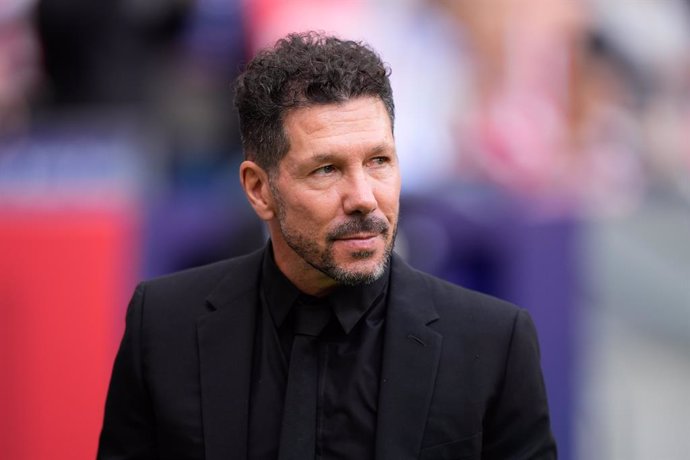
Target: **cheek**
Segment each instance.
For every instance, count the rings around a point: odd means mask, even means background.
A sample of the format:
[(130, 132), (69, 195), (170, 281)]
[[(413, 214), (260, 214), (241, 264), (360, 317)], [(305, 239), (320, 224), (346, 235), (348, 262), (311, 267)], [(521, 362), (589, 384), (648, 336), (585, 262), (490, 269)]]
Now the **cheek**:
[(399, 209), (399, 190), (394, 188), (390, 188), (392, 189), (387, 189), (382, 193), (377, 198), (378, 203), (381, 210), (388, 218), (392, 222), (396, 220), (398, 215)]
[(295, 197), (286, 205), (286, 218), (293, 226), (301, 228), (312, 233), (320, 233), (325, 231), (332, 219), (331, 215), (328, 211), (330, 208), (324, 198), (325, 193), (321, 196), (315, 196)]

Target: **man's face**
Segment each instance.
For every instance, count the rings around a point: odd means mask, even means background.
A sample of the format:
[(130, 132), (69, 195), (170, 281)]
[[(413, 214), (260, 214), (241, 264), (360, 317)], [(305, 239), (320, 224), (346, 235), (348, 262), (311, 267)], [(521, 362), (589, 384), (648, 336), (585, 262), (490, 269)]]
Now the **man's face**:
[(356, 98), (340, 104), (319, 105), (295, 110), (286, 116), (284, 127), (291, 149), (281, 161), (270, 182), (276, 216), (270, 223), (276, 262), (288, 277), (330, 281), (351, 285), (370, 282), (381, 276), (391, 253), (397, 226), (401, 182), (390, 121), (384, 105), (377, 97)]

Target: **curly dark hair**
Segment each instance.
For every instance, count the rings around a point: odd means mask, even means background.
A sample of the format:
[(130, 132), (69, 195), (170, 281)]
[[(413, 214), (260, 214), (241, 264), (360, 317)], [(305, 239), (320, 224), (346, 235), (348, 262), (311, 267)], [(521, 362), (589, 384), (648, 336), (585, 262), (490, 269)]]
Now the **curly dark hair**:
[(392, 126), (394, 122), (394, 105), (389, 77), (390, 71), (375, 51), (362, 42), (344, 40), (313, 31), (302, 33), (293, 33), (277, 41), (274, 47), (261, 51), (249, 62), (244, 71), (238, 78), (235, 91), (235, 104), (239, 113), (240, 128), (245, 158), (253, 161), (270, 173), (275, 171), (280, 161), (289, 150), (289, 142), (283, 128), (284, 117), (293, 109), (321, 104), (336, 103), (363, 96), (379, 97), (386, 107)]

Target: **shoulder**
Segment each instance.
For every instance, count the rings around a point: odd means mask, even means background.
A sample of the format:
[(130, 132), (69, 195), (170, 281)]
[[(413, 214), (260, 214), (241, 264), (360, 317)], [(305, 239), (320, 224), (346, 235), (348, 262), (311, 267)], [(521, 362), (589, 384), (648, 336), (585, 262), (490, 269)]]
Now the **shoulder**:
[(393, 294), (394, 299), (415, 299), (412, 301), (404, 300), (400, 303), (405, 303), (412, 309), (425, 311), (424, 317), (434, 321), (429, 321), (430, 327), (450, 339), (477, 341), (484, 343), (492, 343), (491, 347), (506, 347), (516, 331), (531, 330), (531, 318), (527, 311), (505, 300), (454, 284), (410, 267), (396, 256), (393, 262), (392, 280), (391, 289), (399, 291)]
[(206, 265), (192, 268), (150, 279), (141, 283), (149, 290), (177, 293), (189, 291), (202, 291), (208, 294), (208, 290), (212, 289), (224, 278), (228, 276), (238, 276), (254, 269), (259, 270), (263, 249), (252, 253), (235, 258), (227, 259)]
[(466, 369), (457, 360), (472, 358), (470, 365), (481, 363), (482, 369), (479, 388), (492, 389), (497, 387), (509, 361), (523, 364), (538, 373), (539, 349), (536, 329), (528, 311), (504, 300), (457, 285), (411, 268), (398, 260), (398, 267), (392, 271), (397, 279), (398, 292), (392, 296), (408, 310), (425, 310), (433, 312), (425, 314), (428, 327), (443, 337), (443, 347), (442, 356), (446, 359), (445, 363), (456, 363), (443, 369), (447, 371)]
[(441, 316), (445, 313), (457, 313), (472, 316), (480, 315), (485, 316), (503, 316), (514, 317), (521, 309), (515, 305), (499, 298), (454, 284), (427, 273), (415, 269), (406, 264), (398, 255), (393, 258), (393, 277), (396, 288), (407, 290), (421, 291), (425, 299), (436, 308)]
[(139, 284), (135, 293), (135, 298), (139, 298), (140, 302), (146, 305), (147, 310), (164, 310), (167, 314), (177, 309), (183, 309), (190, 312), (206, 309), (206, 299), (220, 287), (225, 291), (248, 289), (255, 287), (258, 281), (263, 250), (259, 250), (250, 254), (213, 263), (150, 279)]

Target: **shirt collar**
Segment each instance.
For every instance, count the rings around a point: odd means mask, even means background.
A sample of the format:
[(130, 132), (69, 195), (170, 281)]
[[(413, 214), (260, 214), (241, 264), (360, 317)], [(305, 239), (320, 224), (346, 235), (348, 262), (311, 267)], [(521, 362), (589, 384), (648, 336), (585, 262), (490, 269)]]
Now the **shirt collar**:
[[(322, 300), (328, 302), (343, 329), (346, 334), (350, 332), (366, 312), (384, 296), (387, 289), (390, 270), (388, 266), (383, 275), (372, 283), (355, 286), (341, 286), (337, 288)], [(274, 260), (272, 248), (270, 242), (264, 255), (262, 271), (262, 288), (264, 296), (275, 325), (278, 329), (283, 324), (298, 297), (309, 297), (300, 292), (279, 269)]]

